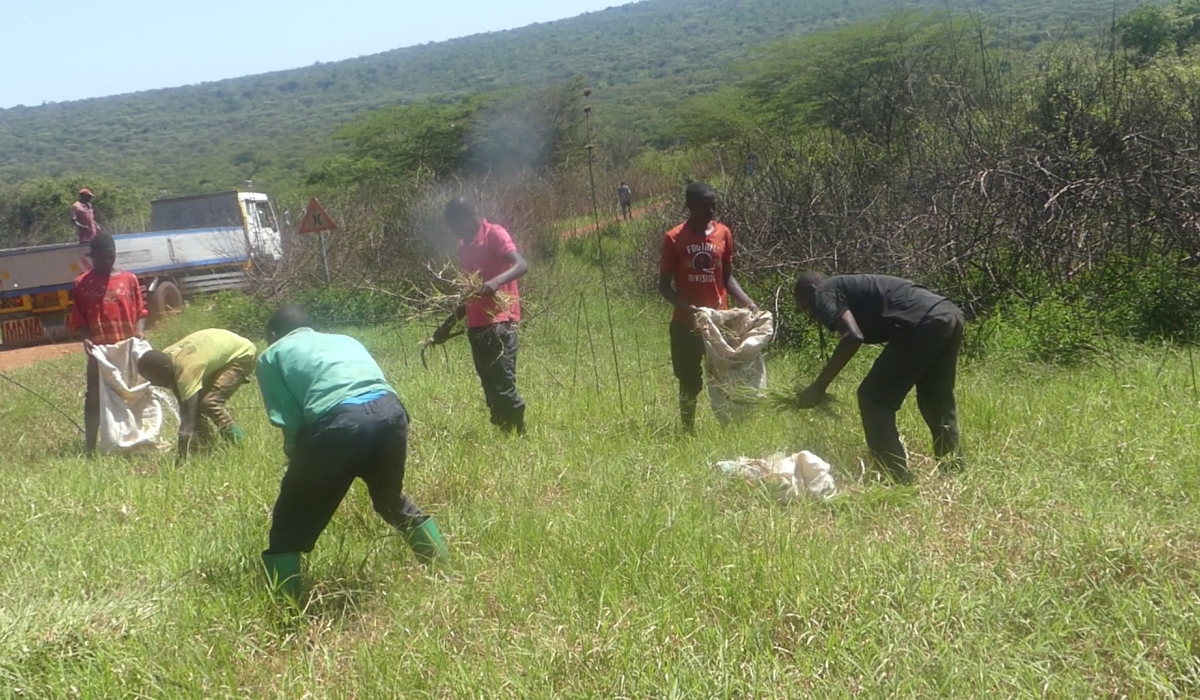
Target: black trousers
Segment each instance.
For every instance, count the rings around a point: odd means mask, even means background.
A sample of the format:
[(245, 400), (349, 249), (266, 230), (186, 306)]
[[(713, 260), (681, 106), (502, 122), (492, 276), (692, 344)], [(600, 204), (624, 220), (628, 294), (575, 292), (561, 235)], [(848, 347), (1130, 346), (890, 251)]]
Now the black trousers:
[(93, 453), (97, 445), (100, 420), (99, 373), (97, 360), (88, 353), (87, 357), (86, 380), (86, 389), (84, 407), (85, 444), (87, 453)]
[(693, 433), (698, 397), (703, 388), (703, 364), (705, 353), (703, 340), (690, 326), (673, 320), (669, 326), (671, 356), (674, 375), (679, 383), (679, 398), (681, 421), (684, 432)]
[(516, 388), (516, 370), (518, 346), (518, 333), (512, 322), (502, 322), (486, 326), (468, 329), (467, 335), (471, 347), (475, 368), (481, 382), (492, 423), (507, 431), (524, 432), (525, 403)]
[(964, 320), (961, 311), (948, 300), (932, 309), (922, 322), (888, 343), (859, 387), (857, 397), (868, 447), (884, 469), (895, 478), (908, 479), (907, 458), (896, 427), (896, 413), (915, 385), (919, 409), (932, 434), (935, 453), (939, 458), (954, 453), (956, 460), (962, 457), (954, 391), (958, 356), (963, 340)]
[(402, 492), (406, 461), (408, 420), (404, 407), (396, 396), (389, 395), (361, 405), (340, 405), (327, 412), (316, 425), (309, 426), (299, 434), (274, 507), (267, 553), (311, 552), (356, 477), (367, 484), (375, 511), (387, 522), (402, 532), (421, 525), (427, 518)]
[(671, 356), (674, 375), (679, 382), (681, 395), (697, 396), (703, 390), (703, 365), (705, 350), (703, 339), (688, 325), (672, 320), (669, 327)]

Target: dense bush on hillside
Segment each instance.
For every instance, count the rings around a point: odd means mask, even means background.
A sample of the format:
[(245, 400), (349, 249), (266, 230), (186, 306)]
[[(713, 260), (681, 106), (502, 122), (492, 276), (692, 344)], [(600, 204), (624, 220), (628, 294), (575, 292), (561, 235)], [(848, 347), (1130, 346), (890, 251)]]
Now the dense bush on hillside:
[(1015, 305), (1035, 306), (1042, 301), (1084, 316), (1077, 333), (1109, 332), (1137, 337), (1195, 338), (1200, 324), (1200, 277), (1193, 266), (1200, 240), (1200, 62), (1196, 54), (1126, 52), (1076, 43), (1023, 56), (991, 48), (984, 28), (925, 14), (907, 14), (776, 47), (739, 92), (747, 126), (726, 125), (707, 134), (692, 130), (714, 147), (758, 157), (754, 175), (740, 174), (727, 183), (725, 216), (739, 228), (743, 264), (748, 276), (785, 275), (807, 266), (831, 272), (878, 271), (912, 277), (944, 289), (976, 315)]
[(0, 248), (66, 242), (77, 239), (71, 216), (71, 207), (81, 188), (87, 187), (97, 195), (93, 203), (97, 221), (105, 232), (116, 233), (143, 230), (149, 216), (148, 199), (140, 192), (110, 179), (69, 175), (58, 179), (37, 178), (13, 185), (0, 185)]
[[(296, 183), (309, 165), (337, 150), (328, 137), (360, 112), (437, 96), (456, 98), (520, 86), (541, 87), (583, 75), (594, 88), (608, 141), (665, 144), (677, 142), (670, 118), (672, 109), (689, 96), (709, 93), (734, 77), (728, 67), (757, 46), (787, 36), (828, 29), (914, 5), (945, 7), (945, 3), (886, 0), (730, 0), (646, 0), (561, 21), (409, 48), (351, 60), (217, 82), (97, 99), (0, 110), (0, 183), (77, 172), (109, 176), (153, 192), (164, 189), (178, 195), (232, 188), (251, 178), (257, 186), (277, 192)], [(1013, 28), (1007, 42), (1022, 46), (1067, 34), (1088, 34), (1110, 17), (1113, 4), (1099, 0), (1036, 2), (1028, 0), (990, 0), (953, 5), (965, 12), (981, 12)]]

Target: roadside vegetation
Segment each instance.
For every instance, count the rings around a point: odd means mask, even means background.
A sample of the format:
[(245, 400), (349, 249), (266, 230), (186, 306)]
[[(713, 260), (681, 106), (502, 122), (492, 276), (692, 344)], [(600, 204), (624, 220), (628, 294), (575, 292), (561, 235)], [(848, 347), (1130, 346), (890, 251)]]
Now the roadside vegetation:
[[(283, 300), (305, 303), (321, 326), (361, 337), (398, 387), (414, 419), (409, 489), (443, 523), (456, 563), (430, 576), (372, 513), (365, 492), (353, 491), (307, 564), (314, 597), (302, 615), (282, 611), (265, 593), (258, 562), (284, 460), (252, 385), (233, 398), (247, 444), (175, 466), (172, 455), (83, 460), (82, 439), (26, 391), (0, 390), (0, 523), (8, 534), (0, 551), (0, 693), (13, 697), (635, 697), (963, 696), (1190, 697), (1198, 694), (1196, 455), (1200, 402), (1193, 347), (1200, 324), (1200, 54), (1200, 7), (1191, 1), (1133, 10), (1101, 33), (1035, 46), (1003, 41), (978, 19), (910, 11), (764, 47), (718, 87), (668, 113), (670, 140), (624, 143), (579, 81), (417, 100), (356, 116), (295, 177), (279, 201), (294, 212), (317, 195), (341, 226), (328, 236), (333, 282), (325, 284), (317, 239), (290, 235), (284, 263), (258, 272), (251, 294), (205, 297), (150, 333), (157, 347), (205, 326), (224, 326), (261, 342), (266, 315)], [(843, 399), (832, 414), (763, 412), (725, 431), (703, 410), (699, 438), (679, 439), (664, 304), (653, 294), (660, 234), (678, 222), (681, 189), (691, 179), (712, 181), (737, 239), (736, 273), (752, 297), (779, 316), (767, 372), (777, 390), (809, 380), (832, 345), (791, 310), (790, 285), (798, 271), (899, 273), (951, 296), (969, 315), (958, 391), (968, 470), (939, 478), (914, 405), (899, 417), (918, 477), (915, 488), (880, 486), (867, 474), (852, 389), (874, 355), (864, 350), (832, 388)], [(462, 192), (513, 233), (532, 270), (522, 282), (521, 390), (529, 404), (529, 437), (505, 441), (488, 424), (464, 341), (418, 354), (455, 290), (441, 206)], [(716, 460), (806, 449), (832, 462), (842, 492), (835, 500), (782, 506), (771, 492), (718, 473)], [(0, 199), (0, 231), (19, 231), (4, 245), (62, 239), (62, 210), (81, 180), (68, 177), (11, 184)], [(82, 356), (17, 370), (14, 378), (71, 412), (83, 402)], [(133, 231), (145, 206), (144, 184), (113, 178), (101, 183), (104, 222)], [(629, 181), (640, 208), (633, 223), (616, 222), (616, 180)]]

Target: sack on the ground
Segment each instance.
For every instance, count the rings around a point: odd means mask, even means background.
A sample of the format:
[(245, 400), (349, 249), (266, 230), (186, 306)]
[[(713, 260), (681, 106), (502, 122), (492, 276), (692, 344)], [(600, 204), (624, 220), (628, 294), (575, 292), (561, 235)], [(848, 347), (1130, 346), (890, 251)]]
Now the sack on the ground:
[(101, 453), (119, 453), (140, 450), (164, 451), (170, 449), (171, 443), (161, 437), (166, 417), (170, 415), (179, 421), (173, 400), (162, 390), (143, 380), (137, 368), (138, 359), (152, 348), (146, 340), (131, 338), (116, 344), (94, 346), (91, 354), (97, 361), (99, 373), (100, 423), (97, 448)]
[(802, 451), (792, 455), (777, 453), (766, 459), (755, 459), (744, 457), (732, 460), (718, 462), (717, 467), (725, 473), (737, 475), (766, 483), (778, 489), (780, 500), (787, 502), (802, 499), (807, 495), (827, 499), (836, 495), (837, 491), (830, 465), (818, 456), (808, 451)]
[(771, 313), (766, 311), (752, 312), (747, 309), (718, 310), (702, 308), (697, 312), (697, 323), (704, 342), (706, 358), (706, 380), (714, 414), (723, 425), (744, 417), (766, 388), (767, 380), (763, 350), (773, 337), (773, 319)]

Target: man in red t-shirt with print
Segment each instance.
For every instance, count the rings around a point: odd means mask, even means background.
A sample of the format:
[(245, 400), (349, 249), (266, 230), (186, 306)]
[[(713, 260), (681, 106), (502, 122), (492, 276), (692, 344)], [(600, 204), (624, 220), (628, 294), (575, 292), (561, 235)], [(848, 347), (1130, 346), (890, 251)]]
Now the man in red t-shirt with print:
[(100, 233), (89, 242), (93, 268), (78, 277), (74, 283), (71, 325), (84, 336), (84, 349), (88, 351), (85, 408), (86, 447), (89, 454), (95, 451), (100, 421), (99, 396), (99, 367), (89, 351), (93, 345), (115, 344), (132, 337), (141, 337), (144, 331), (145, 319), (148, 314), (138, 278), (130, 272), (115, 270), (116, 254), (115, 241), (111, 235)]
[[(525, 404), (516, 388), (517, 324), (521, 318), (517, 280), (527, 272), (528, 266), (506, 230), (479, 217), (473, 204), (464, 198), (456, 197), (445, 206), (444, 215), (446, 223), (459, 239), (460, 265), (468, 274), (478, 275), (484, 284), (479, 293), (458, 306), (435, 332), (433, 338), (435, 344), (445, 342), (458, 319), (465, 319), (475, 367), (483, 388), (492, 423), (509, 433), (525, 434)], [(501, 304), (496, 298), (497, 293), (503, 293), (505, 303)]]
[(744, 292), (732, 274), (734, 248), (732, 235), (728, 227), (715, 221), (716, 192), (704, 183), (690, 183), (684, 197), (689, 216), (685, 222), (667, 232), (662, 241), (658, 288), (662, 296), (675, 307), (670, 326), (670, 345), (674, 374), (679, 382), (680, 411), (683, 431), (693, 435), (697, 398), (703, 387), (703, 372), (702, 363), (705, 353), (703, 341), (696, 331), (695, 312), (700, 307), (722, 310), (728, 308), (727, 294), (732, 294), (739, 305), (757, 311), (757, 306)]

